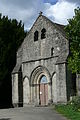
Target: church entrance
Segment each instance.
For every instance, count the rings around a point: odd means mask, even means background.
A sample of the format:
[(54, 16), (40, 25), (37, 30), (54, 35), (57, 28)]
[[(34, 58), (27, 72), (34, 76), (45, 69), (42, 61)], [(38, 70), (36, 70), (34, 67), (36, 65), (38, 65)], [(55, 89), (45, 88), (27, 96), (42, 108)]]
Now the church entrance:
[(40, 81), (40, 87), (38, 88), (40, 88), (39, 92), (40, 90), (39, 95), (40, 101), (40, 105), (43, 106), (48, 105), (48, 82), (46, 76), (43, 76)]
[(31, 90), (30, 88), (31, 92), (30, 90), (30, 99), (31, 103), (37, 106), (38, 105), (44, 106), (50, 104), (52, 100), (52, 87), (51, 80), (51, 76), (48, 70), (46, 70), (48, 69), (42, 66), (39, 66), (37, 67), (33, 70), (31, 74), (30, 81), (31, 81), (30, 84), (31, 88), (30, 86)]

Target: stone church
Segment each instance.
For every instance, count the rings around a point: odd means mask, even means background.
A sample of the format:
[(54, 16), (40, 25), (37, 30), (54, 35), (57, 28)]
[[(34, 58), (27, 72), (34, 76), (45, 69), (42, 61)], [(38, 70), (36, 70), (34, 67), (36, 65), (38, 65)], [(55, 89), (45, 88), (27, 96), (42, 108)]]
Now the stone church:
[(69, 83), (70, 81), (71, 76), (67, 66), (67, 60), (69, 53), (69, 45), (68, 41), (65, 36), (64, 27), (65, 26), (54, 23), (45, 16), (40, 13), (38, 17), (34, 23), (32, 27), (28, 33), (22, 44), (18, 50), (17, 52), (16, 59), (16, 65), (13, 70), (12, 75), (12, 99), (13, 105), (14, 107), (18, 106), (35, 105), (43, 105), (41, 106), (52, 104), (62, 103), (66, 103), (70, 96), (71, 92), (70, 88), (71, 88)]

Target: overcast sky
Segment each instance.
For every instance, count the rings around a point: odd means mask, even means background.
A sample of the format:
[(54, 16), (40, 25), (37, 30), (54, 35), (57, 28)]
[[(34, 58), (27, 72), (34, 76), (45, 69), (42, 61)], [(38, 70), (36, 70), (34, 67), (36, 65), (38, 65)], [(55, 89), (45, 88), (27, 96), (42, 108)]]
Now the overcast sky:
[(78, 7), (79, 5), (80, 7), (80, 0), (0, 0), (0, 13), (2, 13), (2, 15), (8, 15), (9, 17), (10, 18), (15, 19), (15, 17), (18, 21), (21, 20), (22, 20), (23, 24), (24, 22), (25, 28), (26, 29), (30, 29), (35, 20), (39, 14), (40, 11), (44, 12), (43, 13), (43, 15), (45, 15), (53, 21), (57, 23), (64, 24), (64, 25), (68, 23), (67, 20), (67, 19), (72, 18), (72, 17), (74, 14), (74, 9)]

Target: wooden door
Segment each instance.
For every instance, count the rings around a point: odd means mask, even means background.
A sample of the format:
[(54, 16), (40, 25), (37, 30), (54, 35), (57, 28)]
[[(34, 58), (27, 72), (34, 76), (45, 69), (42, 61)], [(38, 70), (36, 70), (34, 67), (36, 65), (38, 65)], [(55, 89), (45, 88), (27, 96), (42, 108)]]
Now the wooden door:
[(40, 105), (44, 106), (47, 105), (48, 105), (48, 84), (46, 84), (42, 83), (41, 85), (40, 83)]

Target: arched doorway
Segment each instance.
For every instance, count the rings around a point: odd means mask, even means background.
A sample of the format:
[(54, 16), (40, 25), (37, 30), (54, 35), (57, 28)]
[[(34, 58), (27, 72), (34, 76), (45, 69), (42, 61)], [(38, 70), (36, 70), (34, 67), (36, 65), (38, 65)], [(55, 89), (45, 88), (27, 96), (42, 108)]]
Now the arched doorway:
[[(46, 68), (42, 66), (39, 66), (37, 67), (32, 71), (30, 79), (30, 99), (32, 104), (37, 105), (42, 105), (42, 106), (50, 104), (52, 100), (52, 87), (51, 76), (47, 68)], [(41, 95), (42, 93), (43, 95), (44, 96)]]
[(41, 106), (48, 105), (48, 82), (46, 76), (42, 76), (40, 80), (39, 93), (39, 95), (40, 103), (39, 103)]

